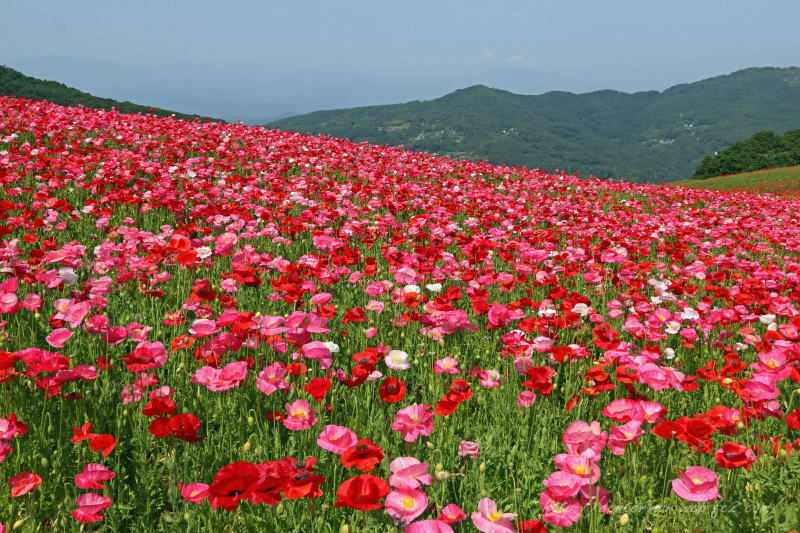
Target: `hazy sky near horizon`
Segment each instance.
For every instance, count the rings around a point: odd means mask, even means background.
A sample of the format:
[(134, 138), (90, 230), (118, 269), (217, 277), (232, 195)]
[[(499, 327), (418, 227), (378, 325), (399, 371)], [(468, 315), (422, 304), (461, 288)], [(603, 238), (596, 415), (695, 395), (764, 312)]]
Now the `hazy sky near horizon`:
[[(20, 2), (4, 4), (0, 21), (0, 63), (15, 67), (38, 64), (38, 76), (47, 75), (47, 65), (34, 59), (51, 56), (87, 60), (130, 68), (160, 69), (160, 73), (181, 70), (179, 78), (203, 82), (203, 75), (218, 81), (226, 72), (262, 81), (252, 86), (260, 101), (286, 101), (291, 92), (277, 88), (287, 83), (333, 85), (351, 80), (367, 80), (364, 95), (354, 95), (354, 102), (370, 103), (385, 98), (425, 99), (439, 95), (452, 82), (448, 92), (473, 81), (531, 94), (544, 90), (560, 89), (578, 92), (602, 87), (628, 91), (659, 89), (753, 66), (800, 66), (800, 0), (678, 0), (655, 2), (638, 0), (508, 1), (481, 2), (446, 0), (304, 2), (178, 0), (123, 2), (95, 0)], [(101, 71), (93, 81), (90, 71), (81, 87), (79, 78), (67, 80), (82, 89), (103, 88)], [(397, 80), (410, 80), (400, 93), (385, 89)], [(320, 105), (339, 105), (334, 101), (313, 103)], [(270, 95), (269, 79), (277, 87)], [(306, 98), (325, 97), (322, 91)], [(247, 90), (235, 97), (247, 99)]]

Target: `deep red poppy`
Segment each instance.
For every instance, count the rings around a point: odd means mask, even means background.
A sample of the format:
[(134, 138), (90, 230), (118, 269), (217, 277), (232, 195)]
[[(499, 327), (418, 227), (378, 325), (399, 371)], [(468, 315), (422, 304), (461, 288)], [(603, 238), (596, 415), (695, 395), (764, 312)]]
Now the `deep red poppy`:
[(368, 439), (361, 439), (343, 453), (341, 457), (342, 465), (347, 468), (353, 467), (366, 472), (372, 471), (381, 461), (384, 457), (383, 450)]
[(373, 510), (382, 508), (383, 506), (380, 501), (392, 491), (387, 482), (376, 476), (368, 474), (362, 474), (349, 479), (343, 482), (338, 488), (336, 492), (337, 496), (337, 500), (333, 507), (349, 507), (358, 510)]
[(392, 376), (386, 378), (378, 389), (378, 392), (381, 400), (387, 403), (393, 403), (401, 401), (406, 395), (407, 390), (406, 383), (401, 381), (396, 377)]
[(304, 390), (318, 402), (321, 402), (331, 388), (331, 381), (326, 378), (314, 378), (305, 385)]

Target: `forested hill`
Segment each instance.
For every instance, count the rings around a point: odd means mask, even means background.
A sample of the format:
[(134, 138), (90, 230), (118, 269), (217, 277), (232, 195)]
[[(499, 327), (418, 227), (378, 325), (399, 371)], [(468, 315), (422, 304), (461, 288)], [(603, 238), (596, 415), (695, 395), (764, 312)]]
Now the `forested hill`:
[(173, 116), (184, 119), (205, 118), (198, 115), (190, 115), (162, 109), (104, 98), (97, 97), (85, 92), (67, 86), (60, 82), (43, 80), (25, 75), (11, 68), (0, 65), (0, 95), (15, 96), (49, 101), (61, 105), (75, 106), (80, 105), (91, 108), (100, 109), (109, 109), (114, 108), (121, 112), (128, 113), (146, 113), (161, 116)]
[(608, 90), (582, 94), (555, 92), (529, 96), (478, 85), (456, 91), (435, 100), (317, 112), (274, 121), (269, 126), (292, 131), (317, 133), (379, 144), (402, 145), (411, 149), (447, 155), (537, 168), (576, 171), (583, 175), (624, 178), (635, 181), (668, 181), (690, 177), (703, 158), (759, 131), (770, 130), (780, 133), (800, 126), (800, 68), (752, 68), (692, 83), (678, 85), (662, 91), (630, 93)]

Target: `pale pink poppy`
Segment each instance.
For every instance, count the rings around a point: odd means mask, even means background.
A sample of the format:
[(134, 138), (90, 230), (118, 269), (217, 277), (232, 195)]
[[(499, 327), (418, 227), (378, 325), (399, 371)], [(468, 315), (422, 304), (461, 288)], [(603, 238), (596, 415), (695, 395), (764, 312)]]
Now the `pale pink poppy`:
[(435, 361), (433, 368), (434, 372), (438, 374), (445, 373), (453, 374), (457, 374), (461, 371), (458, 367), (459, 361), (452, 357), (445, 357)]
[(312, 427), (318, 420), (314, 415), (314, 411), (308, 402), (299, 398), (290, 404), (285, 404), (286, 413), (286, 417), (283, 421), (284, 426), (288, 429), (293, 430), (303, 430)]
[(433, 481), (433, 476), (428, 473), (429, 464), (420, 461), (413, 457), (396, 457), (390, 464), (390, 470), (392, 474), (389, 478), (389, 483), (392, 487), (400, 489), (413, 489), (418, 488), (422, 485), (430, 485)]
[(518, 515), (511, 513), (504, 513), (498, 510), (496, 503), (491, 498), (482, 498), (478, 504), (478, 511), (471, 514), (471, 518), (473, 523), (478, 530), (484, 533), (515, 533), (516, 529), (511, 519)]
[(425, 511), (428, 501), (427, 497), (422, 490), (407, 488), (397, 488), (387, 495), (385, 502), (387, 514), (395, 520), (404, 525), (409, 523)]
[(721, 497), (718, 491), (719, 481), (718, 477), (713, 471), (703, 467), (697, 466), (692, 466), (683, 471), (678, 471), (678, 477), (672, 481), (672, 488), (674, 493), (685, 500), (697, 502), (704, 502), (713, 500)]
[(338, 455), (342, 455), (345, 451), (356, 443), (358, 439), (355, 433), (349, 427), (334, 425), (326, 425), (320, 434), (317, 443), (321, 448)]

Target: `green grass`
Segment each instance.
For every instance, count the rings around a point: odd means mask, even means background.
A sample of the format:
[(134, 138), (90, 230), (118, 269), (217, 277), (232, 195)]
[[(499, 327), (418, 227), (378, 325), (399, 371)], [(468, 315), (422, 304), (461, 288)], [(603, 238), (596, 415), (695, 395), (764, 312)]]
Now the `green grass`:
[(724, 191), (743, 190), (754, 192), (767, 192), (796, 194), (800, 193), (800, 166), (793, 166), (762, 170), (703, 179), (692, 179), (680, 181), (672, 184), (697, 189), (720, 190)]

